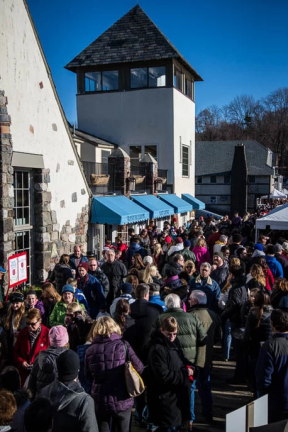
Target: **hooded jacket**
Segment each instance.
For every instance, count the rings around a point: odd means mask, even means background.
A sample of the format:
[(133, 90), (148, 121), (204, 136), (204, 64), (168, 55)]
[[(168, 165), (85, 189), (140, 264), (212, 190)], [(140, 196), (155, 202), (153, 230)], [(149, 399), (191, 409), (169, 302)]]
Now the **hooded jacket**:
[(64, 264), (57, 263), (49, 279), (50, 283), (55, 281), (56, 288), (58, 292), (61, 292), (62, 288), (67, 282), (68, 279), (73, 277), (70, 267)]
[(280, 277), (283, 278), (283, 270), (282, 266), (278, 260), (273, 256), (268, 255), (265, 257), (266, 261), (266, 262), (272, 273), (274, 278)]
[(89, 307), (90, 311), (90, 316), (95, 319), (100, 310), (105, 310), (105, 298), (104, 294), (103, 289), (99, 281), (95, 277), (88, 273), (83, 277), (78, 279), (78, 287), (84, 294), (87, 300)]
[[(60, 300), (61, 301), (57, 302), (50, 316), (49, 321), (50, 326), (53, 327), (59, 325), (60, 325), (64, 326), (64, 322), (66, 313), (67, 305), (64, 301)], [(80, 306), (85, 310), (85, 306), (84, 305), (79, 303), (78, 300), (74, 300), (81, 305)]]
[(198, 270), (199, 270), (202, 263), (206, 262), (210, 263), (210, 255), (209, 251), (206, 247), (196, 246), (195, 246), (192, 251), (195, 254), (197, 262), (196, 266)]
[(53, 422), (53, 431), (57, 432), (61, 431), (78, 432), (98, 432), (98, 426), (95, 415), (94, 402), (91, 396), (86, 393), (79, 383), (73, 381), (65, 384), (55, 379), (51, 384), (45, 387), (40, 391), (39, 396), (48, 398), (56, 411)]
[(138, 253), (140, 254), (143, 259), (146, 255), (146, 252), (144, 248), (138, 243), (137, 242), (133, 242), (129, 247), (126, 253), (126, 259), (128, 262), (128, 267), (130, 267), (132, 263), (131, 260), (134, 255)]
[(57, 347), (51, 346), (46, 350), (40, 352), (38, 357), (35, 360), (30, 375), (28, 387), (32, 394), (33, 398), (35, 398), (42, 388), (52, 383), (57, 376), (57, 366), (56, 361), (59, 355), (67, 349), (66, 347)]

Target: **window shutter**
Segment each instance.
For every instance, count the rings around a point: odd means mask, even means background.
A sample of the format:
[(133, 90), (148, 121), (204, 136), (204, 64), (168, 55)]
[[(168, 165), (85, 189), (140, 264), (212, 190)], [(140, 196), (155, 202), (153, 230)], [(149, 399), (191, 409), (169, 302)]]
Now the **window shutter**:
[(180, 135), (179, 139), (180, 147), (180, 163), (182, 163), (182, 140)]

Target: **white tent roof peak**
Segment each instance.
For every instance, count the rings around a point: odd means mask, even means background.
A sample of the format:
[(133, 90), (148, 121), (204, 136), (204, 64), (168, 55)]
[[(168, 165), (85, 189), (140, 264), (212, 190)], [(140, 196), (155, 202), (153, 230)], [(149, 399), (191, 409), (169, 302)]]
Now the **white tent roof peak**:
[(277, 207), (270, 212), (265, 216), (256, 220), (256, 229), (266, 229), (267, 226), (270, 226), (270, 229), (275, 230), (288, 230), (288, 203)]

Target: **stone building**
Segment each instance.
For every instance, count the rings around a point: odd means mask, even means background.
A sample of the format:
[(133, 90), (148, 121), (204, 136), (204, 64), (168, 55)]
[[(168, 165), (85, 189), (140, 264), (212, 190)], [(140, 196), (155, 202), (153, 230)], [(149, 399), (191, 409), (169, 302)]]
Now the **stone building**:
[(0, 83), (0, 172), (1, 176), (0, 195), (0, 264), (7, 267), (7, 257), (17, 252), (27, 251), (28, 260), (28, 278), (30, 283), (36, 283), (45, 280), (50, 267), (62, 253), (72, 253), (75, 243), (83, 244), (86, 249), (91, 192), (86, 180), (51, 74), (25, 0), (16, 0), (9, 2), (0, 0), (0, 56), (1, 60)]

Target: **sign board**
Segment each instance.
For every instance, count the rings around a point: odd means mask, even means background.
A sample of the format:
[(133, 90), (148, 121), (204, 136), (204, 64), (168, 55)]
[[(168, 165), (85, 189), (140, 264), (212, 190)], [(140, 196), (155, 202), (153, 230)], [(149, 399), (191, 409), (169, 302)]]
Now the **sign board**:
[(13, 288), (17, 285), (21, 284), (26, 281), (27, 281), (28, 277), (27, 268), (27, 252), (23, 252), (18, 254), (13, 255), (8, 258), (8, 273), (9, 277), (8, 284), (9, 288)]

